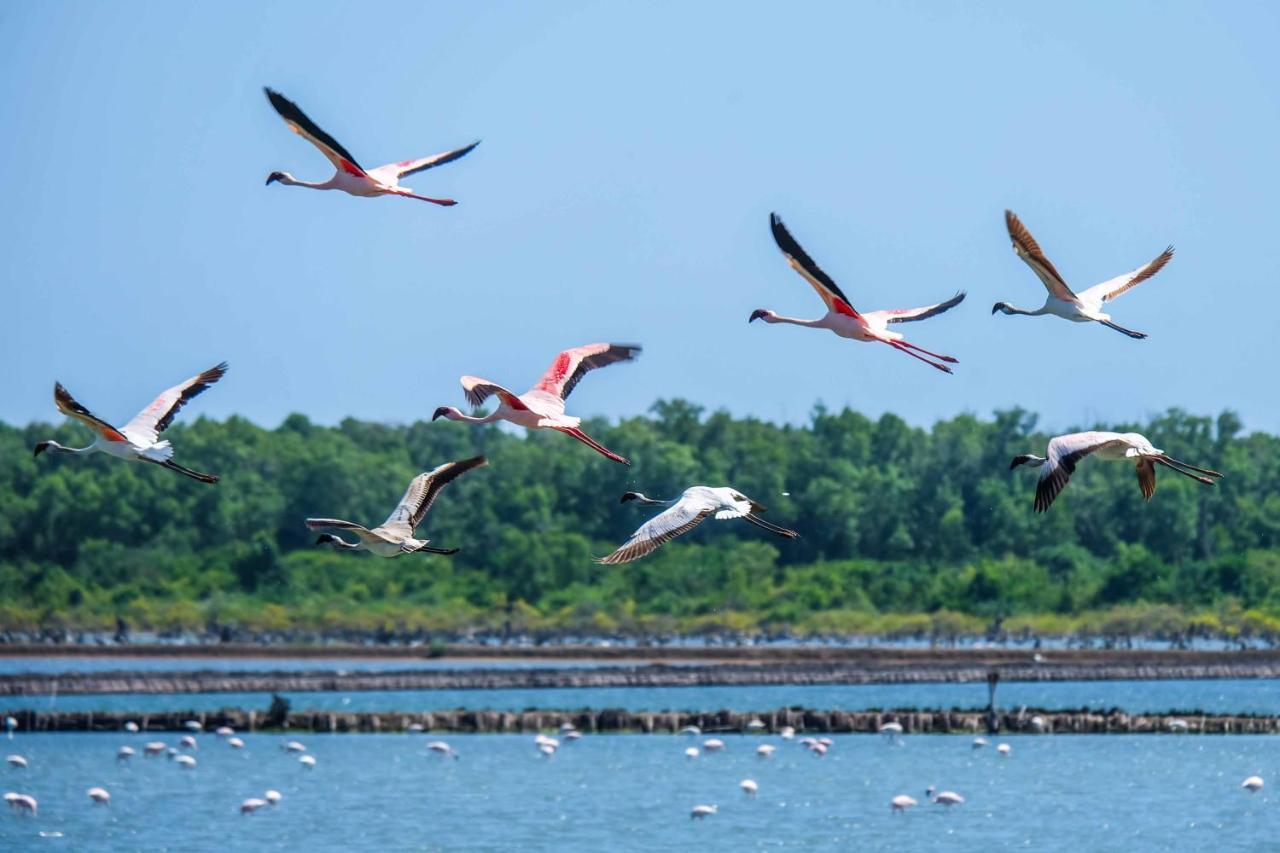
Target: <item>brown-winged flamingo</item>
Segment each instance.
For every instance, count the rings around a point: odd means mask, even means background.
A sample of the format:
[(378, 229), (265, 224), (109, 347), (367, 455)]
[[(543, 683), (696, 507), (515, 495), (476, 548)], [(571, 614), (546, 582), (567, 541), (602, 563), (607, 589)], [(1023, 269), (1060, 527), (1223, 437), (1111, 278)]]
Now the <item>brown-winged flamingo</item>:
[(585, 434), (580, 427), (580, 418), (565, 414), (565, 402), (576, 386), (589, 371), (617, 363), (633, 361), (643, 349), (638, 345), (613, 343), (595, 343), (566, 350), (560, 353), (536, 385), (523, 394), (517, 395), (491, 381), (473, 376), (462, 376), (461, 381), (466, 397), (473, 407), (480, 407), (489, 396), (497, 395), (499, 406), (486, 417), (467, 416), (455, 407), (438, 407), (431, 420), (443, 417), (451, 420), (470, 423), (490, 423), (502, 420), (530, 429), (551, 429), (567, 434), (614, 461), (628, 465), (629, 461), (607, 449)]
[(1150, 499), (1156, 488), (1156, 464), (1162, 465), (1206, 485), (1214, 485), (1214, 479), (1223, 476), (1217, 472), (1196, 467), (1171, 458), (1141, 434), (1098, 431), (1090, 431), (1056, 436), (1049, 441), (1046, 458), (1026, 453), (1015, 457), (1010, 464), (1010, 470), (1022, 465), (1039, 465), (1040, 470), (1034, 503), (1035, 512), (1045, 512), (1067, 484), (1078, 463), (1091, 454), (1107, 460), (1132, 461), (1135, 465), (1139, 487), (1145, 499)]
[(55, 383), (54, 397), (57, 408), (65, 415), (81, 422), (95, 432), (95, 441), (85, 448), (68, 448), (53, 440), (38, 442), (34, 451), (35, 457), (47, 450), (65, 453), (82, 454), (100, 452), (126, 460), (153, 463), (205, 483), (218, 483), (218, 476), (194, 471), (172, 462), (173, 448), (168, 440), (159, 440), (159, 435), (169, 426), (181, 408), (224, 376), (229, 366), (224, 362), (180, 384), (166, 390), (124, 426), (118, 429), (95, 415), (74, 399), (60, 383)]
[(998, 311), (1008, 315), (1040, 316), (1048, 314), (1076, 322), (1097, 322), (1135, 339), (1146, 338), (1146, 334), (1128, 329), (1113, 322), (1108, 314), (1102, 311), (1103, 306), (1160, 271), (1173, 258), (1173, 247), (1169, 246), (1157, 257), (1142, 267), (1089, 288), (1077, 294), (1073, 292), (1040, 247), (1029, 231), (1012, 211), (1006, 210), (1005, 215), (1007, 230), (1015, 252), (1033, 271), (1046, 287), (1048, 293), (1045, 304), (1039, 309), (1032, 311), (1021, 309), (1002, 301), (993, 305), (992, 314)]
[(945, 302), (917, 308), (886, 310), (862, 313), (854, 309), (848, 298), (830, 276), (817, 265), (788, 231), (777, 213), (770, 215), (770, 225), (775, 241), (789, 263), (816, 291), (828, 308), (826, 315), (813, 321), (782, 316), (769, 309), (758, 309), (751, 314), (749, 323), (759, 319), (771, 324), (782, 323), (829, 330), (841, 337), (858, 341), (885, 343), (944, 372), (952, 373), (952, 369), (931, 359), (957, 364), (956, 358), (933, 353), (906, 341), (901, 333), (889, 329), (889, 325), (926, 319), (942, 313), (958, 305), (966, 297), (962, 291)]
[(797, 532), (774, 525), (755, 515), (766, 509), (741, 493), (729, 487), (694, 486), (686, 489), (679, 499), (670, 501), (651, 499), (639, 492), (626, 492), (621, 499), (623, 503), (634, 500), (644, 504), (669, 506), (666, 510), (648, 521), (633, 533), (629, 540), (612, 553), (596, 562), (610, 565), (627, 563), (648, 555), (665, 543), (691, 530), (713, 515), (718, 520), (741, 518), (783, 538), (794, 539), (798, 537)]
[(266, 179), (267, 186), (276, 181), (286, 185), (299, 186), (322, 190), (340, 190), (355, 196), (368, 197), (391, 195), (417, 199), (444, 206), (453, 206), (456, 200), (421, 196), (398, 183), (402, 178), (454, 161), (468, 154), (479, 144), (478, 140), (462, 148), (412, 160), (396, 162), (368, 170), (364, 169), (344, 147), (306, 116), (297, 105), (272, 89), (264, 88), (268, 100), (290, 129), (316, 146), (335, 167), (335, 174), (327, 181), (316, 183), (297, 180), (289, 172), (274, 171)]
[(312, 531), (330, 529), (350, 532), (358, 539), (353, 544), (336, 535), (325, 533), (318, 538), (316, 544), (329, 544), (338, 550), (364, 550), (382, 557), (395, 557), (402, 554), (423, 552), (444, 555), (455, 555), (459, 549), (442, 549), (428, 546), (429, 540), (414, 538), (415, 530), (422, 522), (440, 491), (450, 482), (469, 471), (487, 464), (486, 457), (480, 456), (465, 460), (446, 463), (430, 471), (418, 475), (412, 480), (398, 505), (382, 525), (369, 529), (353, 522), (331, 518), (307, 518), (305, 524)]

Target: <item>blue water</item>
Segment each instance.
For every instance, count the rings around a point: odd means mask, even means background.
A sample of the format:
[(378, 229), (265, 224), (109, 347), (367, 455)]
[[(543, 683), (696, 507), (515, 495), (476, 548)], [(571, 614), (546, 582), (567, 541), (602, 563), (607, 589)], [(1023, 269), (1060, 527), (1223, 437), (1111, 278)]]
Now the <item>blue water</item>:
[[(987, 685), (977, 684), (849, 685), (735, 687), (592, 688), (285, 693), (295, 709), (338, 710), (422, 711), (461, 708), (499, 710), (605, 708), (636, 710), (767, 710), (788, 706), (828, 709), (862, 710), (873, 708), (979, 708), (987, 705)], [(1223, 713), (1280, 714), (1280, 680), (1233, 680), (1050, 682), (1004, 682), (998, 687), (997, 702), (1003, 708), (1106, 709), (1118, 707), (1131, 713), (1158, 713), (1172, 710)], [(214, 710), (226, 707), (266, 709), (272, 697), (266, 693), (208, 693), (204, 694), (117, 694), (74, 696), (0, 697), (0, 710), (112, 710), (150, 712), (166, 710)]]
[[(1280, 831), (1276, 739), (1244, 736), (1010, 736), (1011, 756), (971, 750), (967, 736), (909, 736), (899, 748), (873, 736), (838, 736), (823, 759), (779, 738), (728, 737), (726, 751), (687, 761), (682, 752), (692, 741), (676, 736), (590, 735), (543, 760), (528, 736), (450, 736), (462, 759), (455, 761), (426, 753), (427, 737), (400, 735), (308, 735), (301, 738), (318, 761), (311, 771), (280, 750), (281, 736), (245, 734), (247, 749), (235, 752), (210, 735), (201, 736), (197, 768), (187, 771), (162, 757), (116, 766), (115, 750), (125, 742), (140, 748), (145, 736), (67, 734), (19, 736), (5, 746), (29, 758), (27, 771), (3, 769), (5, 787), (39, 799), (38, 817), (0, 812), (0, 849), (25, 851), (254, 850), (360, 851), (421, 850), (625, 851), (698, 849), (702, 851), (797, 850), (1274, 850)], [(239, 803), (269, 788), (283, 792), (281, 804), (246, 817), (238, 813)], [(961, 793), (967, 802), (950, 809), (924, 802), (929, 784)], [(888, 801), (905, 792), (922, 804), (904, 815), (891, 815)], [(1253, 773), (1264, 776), (1269, 786), (1255, 795), (1241, 790), (1239, 782)], [(100, 784), (111, 792), (111, 806), (93, 806), (85, 791)], [(702, 821), (689, 819), (696, 804), (718, 804), (719, 813)], [(747, 800), (737, 786), (744, 777), (758, 781), (759, 797)], [(774, 759), (758, 759), (753, 748), (763, 741), (779, 745)]]

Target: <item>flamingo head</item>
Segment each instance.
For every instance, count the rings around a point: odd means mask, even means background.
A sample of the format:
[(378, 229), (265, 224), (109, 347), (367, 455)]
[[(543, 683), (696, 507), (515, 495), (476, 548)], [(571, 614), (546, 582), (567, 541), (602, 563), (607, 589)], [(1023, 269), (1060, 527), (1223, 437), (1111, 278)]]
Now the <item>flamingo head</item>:
[(462, 413), (454, 407), (443, 406), (436, 409), (432, 417), (432, 422), (442, 417), (452, 420), (457, 420), (461, 418)]
[(268, 175), (265, 184), (266, 186), (278, 181), (284, 181), (292, 178), (287, 172), (275, 171)]
[(34, 458), (39, 456), (55, 443), (51, 441), (42, 441), (34, 446)]
[(1011, 316), (1014, 312), (1009, 304), (1005, 302), (997, 302), (993, 307), (991, 312), (993, 315), (998, 311)]
[(753, 311), (749, 319), (749, 323), (756, 321), (758, 319), (770, 319), (773, 315), (775, 313), (767, 309), (758, 309)]
[(340, 538), (334, 535), (325, 533), (327, 534), (321, 534), (316, 540), (315, 545), (331, 544), (337, 547), (339, 543), (344, 542)]
[(1042, 463), (1046, 460), (1033, 454), (1022, 454), (1013, 458), (1010, 465), (1010, 470), (1025, 464), (1037, 464)]
[(644, 500), (645, 496), (641, 493), (631, 491), (633, 492), (627, 492), (622, 495), (620, 499), (620, 503), (625, 503), (634, 500)]

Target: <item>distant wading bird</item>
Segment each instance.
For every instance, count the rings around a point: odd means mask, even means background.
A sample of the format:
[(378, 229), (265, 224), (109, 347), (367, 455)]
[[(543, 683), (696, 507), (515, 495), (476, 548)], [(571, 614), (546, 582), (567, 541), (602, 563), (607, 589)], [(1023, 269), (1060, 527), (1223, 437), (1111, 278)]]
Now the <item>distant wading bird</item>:
[(382, 557), (395, 557), (401, 554), (421, 552), (448, 555), (456, 554), (458, 549), (442, 549), (430, 547), (427, 540), (414, 539), (415, 529), (420, 525), (438, 494), (452, 480), (473, 469), (487, 464), (486, 458), (482, 456), (461, 461), (446, 463), (429, 472), (420, 474), (412, 480), (397, 507), (382, 525), (372, 529), (344, 520), (328, 518), (308, 518), (305, 523), (310, 530), (334, 529), (353, 533), (359, 541), (351, 543), (336, 535), (325, 533), (318, 538), (316, 544), (330, 544), (337, 550), (365, 550)]
[(947, 373), (952, 373), (951, 368), (930, 359), (937, 359), (949, 363), (958, 363), (955, 358), (934, 353), (907, 342), (901, 333), (889, 330), (889, 325), (926, 319), (942, 313), (958, 305), (966, 297), (962, 291), (943, 303), (917, 308), (889, 310), (861, 313), (855, 310), (841, 289), (810, 257), (792, 236), (777, 214), (773, 212), (769, 220), (775, 241), (789, 263), (816, 291), (828, 308), (827, 315), (815, 320), (804, 320), (781, 316), (769, 309), (758, 309), (751, 314), (749, 322), (761, 319), (770, 324), (783, 323), (829, 330), (842, 337), (865, 342), (882, 342)]
[(318, 183), (299, 181), (287, 172), (273, 171), (266, 180), (267, 185), (277, 181), (287, 185), (301, 186), (322, 190), (340, 190), (352, 195), (366, 197), (393, 195), (417, 199), (444, 206), (456, 205), (456, 200), (425, 197), (414, 193), (408, 188), (399, 185), (399, 180), (407, 176), (454, 161), (466, 155), (479, 144), (478, 140), (462, 148), (418, 159), (392, 163), (366, 171), (346, 149), (305, 115), (297, 105), (272, 89), (264, 88), (267, 98), (291, 130), (311, 142), (334, 165), (336, 172), (329, 180)]
[(173, 448), (168, 440), (159, 441), (159, 435), (170, 426), (174, 418), (187, 403), (222, 378), (229, 366), (224, 362), (184, 382), (168, 389), (124, 426), (118, 429), (97, 417), (74, 399), (60, 383), (55, 383), (54, 397), (57, 408), (65, 415), (81, 422), (96, 433), (94, 443), (84, 448), (67, 448), (52, 440), (38, 443), (34, 450), (35, 457), (47, 450), (78, 454), (100, 452), (123, 459), (153, 463), (204, 483), (218, 483), (218, 476), (194, 471), (172, 462)]
[(627, 465), (629, 461), (604, 447), (580, 430), (581, 418), (565, 415), (565, 402), (576, 386), (589, 371), (616, 363), (633, 361), (643, 349), (638, 344), (596, 343), (565, 350), (559, 354), (537, 384), (522, 395), (517, 395), (488, 380), (472, 376), (463, 376), (460, 380), (467, 398), (473, 407), (480, 407), (491, 395), (497, 395), (500, 403), (492, 413), (483, 417), (467, 416), (454, 407), (438, 407), (433, 415), (433, 421), (441, 417), (468, 423), (489, 423), (502, 420), (530, 429), (550, 428), (571, 436), (612, 460)]
[(1156, 464), (1160, 464), (1206, 485), (1214, 485), (1214, 478), (1222, 477), (1221, 473), (1196, 467), (1171, 458), (1140, 434), (1091, 431), (1058, 436), (1049, 441), (1046, 459), (1029, 453), (1017, 456), (1011, 461), (1010, 470), (1022, 465), (1039, 464), (1040, 470), (1034, 505), (1036, 513), (1046, 511), (1060, 492), (1065, 488), (1077, 464), (1085, 457), (1094, 454), (1101, 458), (1111, 460), (1130, 460), (1134, 462), (1140, 488), (1145, 499), (1150, 499), (1156, 488)]
[(1007, 229), (1015, 252), (1038, 276), (1048, 291), (1045, 303), (1040, 309), (1030, 311), (1014, 307), (1005, 302), (998, 302), (993, 306), (992, 314), (1000, 311), (1007, 315), (1019, 314), (1033, 316), (1049, 314), (1077, 322), (1095, 321), (1135, 339), (1146, 338), (1146, 334), (1125, 328), (1113, 322), (1108, 314), (1102, 312), (1102, 307), (1130, 289), (1158, 273), (1173, 257), (1173, 247), (1169, 246), (1164, 252), (1143, 267), (1089, 288), (1078, 294), (1074, 293), (1043, 252), (1028, 230), (1013, 212), (1006, 210), (1005, 215)]
[(760, 518), (755, 514), (766, 511), (763, 507), (732, 488), (697, 486), (685, 490), (678, 500), (663, 501), (649, 498), (639, 492), (626, 492), (621, 499), (622, 504), (634, 500), (651, 505), (664, 505), (670, 507), (641, 526), (624, 545), (608, 556), (597, 559), (597, 563), (613, 565), (631, 562), (652, 553), (665, 543), (691, 530), (712, 515), (719, 520), (741, 518), (774, 534), (789, 539), (796, 539), (799, 535), (794, 531), (777, 526)]

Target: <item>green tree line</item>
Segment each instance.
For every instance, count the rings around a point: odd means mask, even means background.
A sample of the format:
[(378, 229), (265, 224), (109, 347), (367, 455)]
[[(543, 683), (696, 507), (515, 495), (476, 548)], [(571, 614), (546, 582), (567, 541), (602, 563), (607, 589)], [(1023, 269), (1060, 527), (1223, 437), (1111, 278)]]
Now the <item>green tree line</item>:
[[(1033, 514), (1034, 471), (1008, 468), (1014, 454), (1043, 451), (1048, 437), (1026, 410), (999, 411), (989, 420), (966, 414), (920, 429), (889, 413), (873, 420), (855, 411), (816, 409), (806, 425), (778, 425), (673, 400), (656, 402), (648, 416), (584, 424), (595, 437), (633, 460), (632, 468), (615, 465), (559, 434), (514, 435), (501, 429), (440, 422), (396, 426), (352, 420), (327, 428), (294, 414), (273, 430), (239, 418), (194, 421), (171, 429), (181, 462), (222, 475), (219, 486), (202, 486), (158, 468), (93, 457), (31, 456), (38, 439), (86, 444), (87, 432), (75, 423), (0, 426), (0, 629), (112, 627), (119, 617), (135, 628), (199, 630), (211, 625), (234, 625), (257, 631), (341, 628), (446, 631), (502, 626), (597, 632), (750, 629), (889, 633), (979, 631), (996, 622), (1007, 628), (1043, 630), (1275, 632), (1280, 620), (1280, 436), (1244, 432), (1234, 413), (1202, 418), (1174, 409), (1146, 423), (1093, 426), (1142, 432), (1171, 455), (1226, 474), (1210, 489), (1161, 469), (1158, 492), (1148, 504), (1141, 499), (1132, 466), (1087, 459), (1047, 515)], [(437, 546), (462, 548), (455, 558), (413, 555), (387, 560), (317, 547), (302, 522), (307, 516), (338, 516), (374, 525), (386, 517), (414, 473), (478, 453), (491, 463), (448, 486), (420, 531)], [(692, 484), (732, 485), (768, 507), (768, 519), (800, 531), (801, 539), (783, 542), (742, 523), (709, 523), (639, 563), (607, 568), (591, 562), (620, 544), (648, 516), (647, 508), (617, 503), (624, 490), (671, 498)]]

